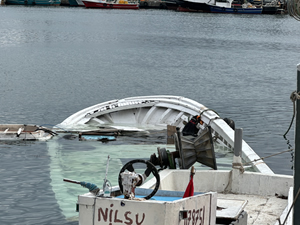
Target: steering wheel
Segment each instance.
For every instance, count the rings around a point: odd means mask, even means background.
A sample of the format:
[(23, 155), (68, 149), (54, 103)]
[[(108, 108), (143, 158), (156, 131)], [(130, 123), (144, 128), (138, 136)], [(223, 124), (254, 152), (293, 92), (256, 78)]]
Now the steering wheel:
[(147, 200), (154, 196), (157, 191), (158, 191), (160, 183), (160, 177), (158, 171), (154, 165), (150, 162), (145, 160), (140, 159), (136, 159), (126, 163), (122, 168), (119, 173), (118, 181), (121, 192), (123, 193), (123, 189), (121, 173), (122, 173), (126, 170), (128, 170), (130, 172), (134, 172), (134, 169), (133, 164), (138, 163), (143, 163), (147, 165), (147, 168), (144, 172), (144, 174), (146, 178), (152, 173), (156, 179), (156, 182), (154, 190), (147, 196), (143, 198)]

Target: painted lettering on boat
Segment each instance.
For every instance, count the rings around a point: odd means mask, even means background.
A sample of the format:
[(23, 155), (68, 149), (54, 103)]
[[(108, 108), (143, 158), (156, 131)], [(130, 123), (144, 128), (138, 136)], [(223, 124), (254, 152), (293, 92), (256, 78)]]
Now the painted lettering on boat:
[(197, 209), (188, 210), (187, 214), (187, 218), (184, 222), (184, 225), (204, 225), (205, 211), (205, 206), (201, 207), (203, 208)]
[(111, 208), (103, 208), (101, 206), (98, 210), (98, 221), (101, 222), (108, 222), (109, 225), (118, 224), (123, 224), (130, 225), (134, 224), (138, 225), (142, 225), (145, 219), (145, 215), (144, 213), (141, 215), (138, 213), (134, 215), (133, 215), (131, 211), (127, 211), (123, 214), (124, 213), (120, 214), (119, 211), (120, 210), (114, 210), (113, 207), (115, 205), (111, 204), (110, 207)]

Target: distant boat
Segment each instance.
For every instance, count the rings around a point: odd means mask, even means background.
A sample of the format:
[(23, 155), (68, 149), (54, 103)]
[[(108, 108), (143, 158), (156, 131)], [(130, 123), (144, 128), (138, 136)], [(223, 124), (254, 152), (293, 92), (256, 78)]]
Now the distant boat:
[(210, 12), (210, 8), (209, 5), (214, 3), (210, 0), (178, 0), (178, 11), (197, 12)]
[(177, 10), (178, 6), (178, 1), (176, 0), (165, 0), (165, 4), (167, 9), (172, 10)]
[(166, 1), (164, 0), (140, 0), (139, 3), (139, 7), (142, 8), (151, 8), (162, 9), (166, 9), (167, 7), (166, 5)]
[(6, 0), (5, 3), (5, 4), (10, 5), (36, 5), (53, 6), (59, 6), (61, 4), (61, 0)]
[(242, 7), (232, 7), (231, 3), (230, 1), (225, 3), (227, 4), (222, 6), (220, 5), (210, 5), (210, 12), (215, 13), (228, 13), (245, 14), (261, 14), (263, 9), (261, 8), (255, 8), (257, 7), (250, 5), (252, 4), (243, 4)]
[(283, 9), (281, 4), (280, 1), (274, 0), (270, 1), (272, 2), (267, 3), (261, 7), (263, 8), (262, 14), (279, 14), (283, 13)]
[(262, 12), (262, 8), (258, 8), (254, 6), (249, 3), (243, 5), (239, 7), (234, 7), (232, 4), (233, 0), (226, 1), (224, 0), (217, 0), (219, 1), (213, 0), (182, 0), (180, 4), (179, 5), (179, 11), (203, 12), (220, 13), (226, 13), (247, 14), (261, 14)]
[(101, 0), (100, 0), (83, 0), (82, 2), (84, 3), (85, 7), (90, 8), (98, 8), (115, 9), (139, 9), (139, 2), (137, 1), (118, 0), (111, 1)]
[(83, 0), (69, 0), (69, 5), (72, 6), (80, 6), (84, 7), (85, 6), (83, 2), (81, 1)]

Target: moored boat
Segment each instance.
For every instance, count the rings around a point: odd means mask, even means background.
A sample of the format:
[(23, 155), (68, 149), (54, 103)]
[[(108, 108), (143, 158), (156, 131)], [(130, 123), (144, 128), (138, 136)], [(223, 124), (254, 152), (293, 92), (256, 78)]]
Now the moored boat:
[[(152, 164), (153, 160), (133, 160), (125, 164), (119, 172), (118, 178), (119, 186), (112, 187), (106, 184), (110, 183), (104, 178), (103, 190), (92, 185), (85, 185), (91, 192), (78, 196), (79, 224), (92, 225), (101, 225), (109, 222), (122, 223), (134, 222), (146, 224), (157, 224), (161, 225), (176, 224), (180, 225), (187, 224), (225, 225), (270, 224), (279, 225), (283, 224), (290, 225), (299, 223), (299, 217), (297, 212), (299, 208), (298, 196), (300, 192), (299, 185), (299, 159), (297, 155), (300, 149), (299, 144), (299, 125), (300, 117), (299, 112), (300, 64), (297, 65), (298, 72), (297, 91), (292, 92), (291, 99), (295, 104), (296, 122), (296, 128), (294, 170), (294, 176), (248, 172), (244, 170), (240, 154), (242, 146), (242, 129), (235, 129), (234, 155), (231, 171), (204, 170), (195, 172), (192, 166), (191, 173), (187, 170), (175, 170), (164, 167), (156, 168), (157, 164)], [(145, 163), (144, 172), (136, 163)], [(179, 150), (183, 147), (179, 139)], [(81, 182), (70, 181), (82, 185)]]
[(178, 8), (178, 1), (176, 0), (165, 0), (165, 4), (167, 9), (172, 10), (177, 10)]
[(72, 6), (79, 6), (84, 7), (84, 2), (83, 4), (82, 0), (69, 0), (69, 5)]
[(279, 1), (275, 0), (271, 0), (273, 1), (267, 3), (262, 6), (263, 10), (262, 11), (263, 14), (281, 14), (283, 11), (282, 5), (280, 1), (278, 0)]
[(61, 0), (6, 0), (5, 3), (5, 4), (10, 5), (35, 5), (52, 6), (59, 6), (61, 4)]
[(236, 6), (232, 4), (233, 0), (226, 1), (224, 0), (216, 0), (212, 1), (202, 0), (182, 0), (180, 4), (179, 5), (179, 10), (182, 11), (201, 12), (222, 13), (226, 13), (247, 14), (261, 14), (262, 12), (262, 8), (258, 8), (255, 6), (249, 3), (241, 5), (240, 7), (236, 7)]
[[(244, 171), (240, 157), (235, 155), (233, 161), (232, 170), (228, 171), (214, 170), (203, 170), (195, 172), (193, 166), (189, 175), (189, 170), (175, 170), (161, 167), (159, 171), (151, 161), (133, 160), (124, 165), (119, 172), (119, 186), (109, 186), (110, 182), (104, 179), (103, 190), (94, 185), (84, 182), (78, 182), (66, 179), (64, 181), (80, 184), (84, 187), (89, 188), (89, 193), (78, 196), (79, 224), (92, 225), (99, 225), (114, 221), (120, 223), (135, 220), (147, 225), (156, 224), (162, 225), (175, 224), (197, 224), (212, 225), (221, 224), (225, 225), (270, 224), (281, 224), (292, 225), (292, 219), (293, 195), (293, 177), (285, 175), (265, 174)], [(108, 210), (112, 216), (108, 217)], [(140, 165), (144, 164), (143, 170)], [(145, 182), (148, 177), (151, 179)]]
[(139, 3), (139, 7), (142, 8), (152, 8), (161, 9), (165, 9), (167, 8), (166, 3), (164, 0), (140, 0)]
[(208, 0), (178, 0), (177, 5), (178, 3), (178, 11), (191, 12), (210, 12), (210, 8), (209, 5), (210, 1)]
[(97, 8), (114, 9), (139, 9), (139, 2), (137, 1), (118, 0), (113, 1), (101, 0), (83, 0), (82, 2), (84, 3), (85, 7), (90, 8)]
[(227, 7), (219, 6), (215, 5), (217, 6), (210, 5), (210, 12), (215, 13), (227, 13), (244, 14), (262, 14), (262, 8), (250, 7), (231, 7), (230, 5)]

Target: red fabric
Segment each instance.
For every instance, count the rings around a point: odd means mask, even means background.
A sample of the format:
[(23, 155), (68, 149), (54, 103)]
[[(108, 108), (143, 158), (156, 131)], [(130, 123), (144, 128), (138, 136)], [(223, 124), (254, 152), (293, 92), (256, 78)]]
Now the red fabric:
[(193, 176), (191, 176), (189, 183), (184, 194), (183, 198), (189, 197), (194, 195), (194, 187), (193, 180)]

